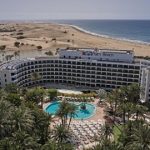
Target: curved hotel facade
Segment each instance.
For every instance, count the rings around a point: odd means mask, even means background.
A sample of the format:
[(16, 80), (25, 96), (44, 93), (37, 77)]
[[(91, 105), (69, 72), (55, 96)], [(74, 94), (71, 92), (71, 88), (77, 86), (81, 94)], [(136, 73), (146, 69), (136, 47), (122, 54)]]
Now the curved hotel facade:
[[(117, 50), (95, 49), (60, 49), (56, 57), (45, 57), (31, 58), (18, 60), (14, 60), (4, 63), (0, 65), (0, 86), (4, 88), (6, 84), (15, 83), (21, 87), (31, 86), (37, 84), (58, 83), (77, 86), (86, 88), (97, 89), (102, 88), (108, 90), (114, 89), (124, 85), (128, 85), (134, 83), (140, 83), (144, 91), (143, 99), (146, 101), (150, 100), (149, 89), (150, 91), (150, 71), (149, 67), (150, 65), (150, 61), (142, 60), (135, 60), (134, 57), (133, 51), (123, 50)], [(33, 72), (37, 72), (42, 77), (38, 80), (34, 81), (31, 78)]]

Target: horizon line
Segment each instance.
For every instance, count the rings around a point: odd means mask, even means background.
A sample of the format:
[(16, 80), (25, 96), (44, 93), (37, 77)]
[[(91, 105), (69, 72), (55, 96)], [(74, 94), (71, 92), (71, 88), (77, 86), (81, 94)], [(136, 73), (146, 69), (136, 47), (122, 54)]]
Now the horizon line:
[(128, 18), (130, 19), (120, 19), (122, 18), (118, 19), (104, 19), (96, 18), (98, 19), (89, 18), (91, 19), (86, 18), (84, 19), (0, 19), (0, 22), (27, 22), (38, 21), (36, 22), (40, 21), (38, 22), (42, 21), (40, 22), (45, 21), (67, 21), (71, 20), (69, 21), (73, 20), (71, 21), (76, 20), (95, 20), (110, 21), (150, 21), (150, 19), (134, 19), (136, 18), (132, 19)]

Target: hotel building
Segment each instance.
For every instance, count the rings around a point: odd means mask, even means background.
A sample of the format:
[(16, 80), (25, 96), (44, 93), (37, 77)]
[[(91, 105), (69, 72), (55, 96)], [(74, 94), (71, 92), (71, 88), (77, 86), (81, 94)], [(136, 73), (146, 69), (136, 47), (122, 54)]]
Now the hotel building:
[[(120, 50), (98, 49), (75, 49), (62, 49), (58, 51), (58, 55), (54, 57), (44, 57), (30, 58), (18, 60), (14, 60), (0, 64), (0, 87), (5, 87), (6, 84), (12, 83), (16, 83), (18, 86), (23, 87), (32, 86), (38, 84), (48, 84), (50, 83), (72, 85), (78, 87), (97, 89), (102, 88), (106, 90), (111, 90), (115, 88), (119, 88), (120, 86), (127, 85), (134, 83), (140, 83), (143, 89), (144, 89), (144, 93), (143, 100), (148, 101), (150, 100), (150, 61), (144, 60), (138, 60), (134, 59), (134, 55), (133, 51), (125, 50)], [(31, 78), (33, 72), (36, 72), (42, 77), (34, 82)]]

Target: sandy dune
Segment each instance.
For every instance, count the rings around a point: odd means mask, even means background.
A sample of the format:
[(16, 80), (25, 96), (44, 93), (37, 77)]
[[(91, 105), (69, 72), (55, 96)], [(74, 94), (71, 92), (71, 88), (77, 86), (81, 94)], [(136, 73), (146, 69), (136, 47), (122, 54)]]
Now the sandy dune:
[[(37, 46), (42, 46), (42, 50), (39, 50), (44, 52), (47, 51), (52, 51), (54, 55), (57, 48), (76, 47), (92, 47), (99, 48), (120, 49), (129, 49), (134, 50), (136, 56), (150, 56), (150, 45), (135, 43), (107, 38), (94, 36), (80, 31), (70, 26), (64, 25), (40, 23), (23, 23), (19, 24), (15, 23), (12, 23), (8, 24), (0, 24), (0, 46), (2, 45), (6, 45), (6, 46), (5, 50), (0, 50), (0, 55), (1, 55), (5, 52), (5, 56), (11, 52), (14, 52), (10, 54), (12, 54), (16, 51), (20, 50), (20, 53), (26, 54), (26, 57), (30, 57), (30, 53), (28, 52), (32, 52), (34, 57), (34, 52), (37, 52)], [(20, 42), (20, 43), (19, 47), (15, 47), (14, 44), (15, 41)], [(37, 55), (42, 55), (45, 53), (41, 53)], [(20, 39), (17, 38), (22, 38)]]

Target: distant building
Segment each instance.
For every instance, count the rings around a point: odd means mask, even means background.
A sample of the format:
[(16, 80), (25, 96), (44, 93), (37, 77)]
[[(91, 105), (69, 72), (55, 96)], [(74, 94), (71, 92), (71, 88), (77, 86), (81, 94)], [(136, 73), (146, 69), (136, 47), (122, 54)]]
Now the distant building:
[[(120, 86), (127, 85), (134, 83), (140, 83), (144, 92), (143, 93), (142, 97), (145, 102), (150, 100), (150, 68), (150, 61), (144, 60), (138, 60), (134, 59), (134, 55), (133, 51), (125, 50), (118, 50), (96, 49), (62, 49), (58, 51), (58, 56), (54, 57), (43, 57), (23, 59), (19, 60), (15, 60), (4, 63), (0, 65), (0, 86), (4, 88), (6, 84), (11, 83), (15, 83), (19, 86), (23, 87), (30, 86), (37, 84), (56, 83), (67, 84), (86, 88), (97, 89), (102, 88), (106, 90), (111, 90), (115, 88), (119, 88)], [(36, 81), (31, 80), (31, 75), (34, 71), (41, 75), (41, 78)]]
[(132, 63), (133, 61), (133, 55), (134, 57), (133, 51), (121, 50), (117, 50), (101, 49), (91, 49), (87, 48), (89, 49), (67, 49), (69, 50), (63, 49), (65, 50), (61, 49), (59, 52), (59, 54), (60, 58), (73, 59), (87, 59), (91, 60), (104, 61), (119, 62), (123, 62)]

